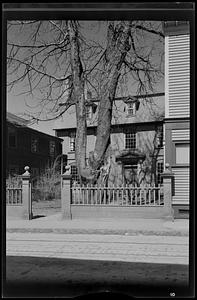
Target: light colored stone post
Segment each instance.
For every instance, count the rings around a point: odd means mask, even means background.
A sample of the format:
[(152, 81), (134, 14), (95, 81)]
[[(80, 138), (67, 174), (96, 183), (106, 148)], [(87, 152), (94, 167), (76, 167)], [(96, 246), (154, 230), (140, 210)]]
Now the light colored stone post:
[(32, 209), (31, 192), (31, 187), (30, 178), (31, 176), (29, 172), (29, 167), (27, 166), (23, 169), (25, 169), (25, 173), (22, 174), (22, 194), (23, 212), (23, 218), (29, 220), (31, 220), (33, 216), (32, 215)]
[(166, 213), (165, 218), (174, 221), (174, 211), (172, 207), (172, 181), (174, 177), (174, 175), (170, 169), (170, 166), (167, 162), (165, 165), (165, 171), (161, 175), (163, 178), (164, 196), (164, 201), (165, 215)]
[(61, 195), (61, 205), (62, 219), (71, 219), (71, 170), (70, 166), (67, 166), (64, 174), (62, 174), (62, 178)]

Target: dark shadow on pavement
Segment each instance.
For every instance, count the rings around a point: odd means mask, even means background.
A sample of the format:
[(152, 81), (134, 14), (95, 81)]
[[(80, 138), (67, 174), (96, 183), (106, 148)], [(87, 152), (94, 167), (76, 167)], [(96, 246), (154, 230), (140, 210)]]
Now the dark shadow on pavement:
[(42, 218), (40, 217), (46, 217), (46, 215), (34, 215), (33, 214), (32, 219)]
[(176, 297), (181, 297), (188, 296), (189, 292), (188, 278), (189, 276), (189, 269), (187, 265), (158, 264), (138, 263), (114, 261), (91, 260), (69, 259), (43, 257), (7, 256), (6, 261), (6, 279), (4, 287), (4, 296), (9, 297), (72, 297), (89, 295), (93, 294), (105, 293), (108, 295), (112, 293), (119, 293), (131, 297), (141, 297), (145, 296), (152, 297), (170, 297), (170, 293), (175, 293)]

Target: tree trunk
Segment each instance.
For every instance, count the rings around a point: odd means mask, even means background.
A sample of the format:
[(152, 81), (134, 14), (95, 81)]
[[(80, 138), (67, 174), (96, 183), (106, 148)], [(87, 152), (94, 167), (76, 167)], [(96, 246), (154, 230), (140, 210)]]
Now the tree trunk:
[(112, 21), (108, 28), (108, 41), (107, 48), (104, 60), (104, 75), (103, 82), (101, 88), (101, 94), (99, 107), (97, 132), (95, 148), (90, 158), (90, 164), (93, 169), (96, 170), (102, 166), (106, 151), (110, 143), (111, 124), (112, 118), (112, 114), (113, 100), (115, 97), (116, 90), (120, 73), (120, 69), (127, 53), (130, 48), (129, 43), (129, 37), (130, 25), (128, 21), (126, 25), (122, 22), (118, 27), (114, 28)]
[(71, 66), (73, 77), (74, 95), (76, 111), (76, 116), (77, 124), (75, 149), (76, 163), (78, 170), (79, 175), (82, 175), (83, 171), (86, 167), (86, 151), (87, 135), (86, 112), (85, 104), (84, 89), (84, 84), (83, 69), (80, 57), (79, 43), (77, 26), (74, 21), (68, 21), (69, 36), (70, 40), (71, 47), (70, 52), (71, 62)]
[(125, 57), (130, 48), (129, 43), (130, 22), (121, 22), (118, 26), (114, 27), (114, 22), (111, 22), (108, 27), (108, 38), (107, 47), (103, 61), (104, 70), (101, 91), (98, 118), (98, 122), (96, 140), (94, 151), (89, 155), (89, 168), (86, 164), (86, 151), (87, 135), (86, 112), (84, 93), (84, 84), (83, 69), (80, 56), (78, 33), (75, 22), (69, 21), (68, 24), (71, 47), (70, 53), (71, 57), (71, 65), (73, 77), (74, 93), (76, 109), (77, 126), (76, 139), (76, 162), (79, 174), (80, 177), (85, 179), (88, 181), (97, 181), (101, 166), (104, 164), (105, 155), (110, 143), (110, 138), (112, 114), (112, 107), (120, 74), (120, 70)]

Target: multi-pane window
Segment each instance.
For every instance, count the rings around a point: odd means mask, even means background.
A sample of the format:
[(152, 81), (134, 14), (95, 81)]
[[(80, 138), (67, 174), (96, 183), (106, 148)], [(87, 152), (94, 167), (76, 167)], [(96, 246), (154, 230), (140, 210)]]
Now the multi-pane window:
[(163, 173), (164, 167), (163, 162), (157, 162), (157, 182), (158, 184), (162, 184), (163, 183), (163, 179), (161, 175)]
[(39, 175), (39, 168), (31, 168), (31, 174), (34, 178), (35, 177)]
[(71, 174), (72, 182), (79, 182), (79, 177), (77, 167), (75, 165), (71, 165)]
[(17, 144), (16, 134), (16, 130), (13, 128), (9, 128), (8, 131), (8, 146), (11, 148), (16, 148)]
[(49, 148), (50, 156), (54, 156), (55, 154), (55, 141), (50, 141), (49, 146)]
[(75, 143), (76, 137), (75, 133), (71, 133), (70, 136), (70, 151), (73, 152), (75, 151)]
[(11, 165), (10, 167), (9, 165), (9, 173), (12, 177), (12, 175), (15, 176), (19, 174), (19, 168), (20, 167), (16, 166)]
[(31, 151), (35, 153), (39, 151), (39, 141), (37, 137), (32, 137), (31, 140)]
[(157, 132), (157, 146), (158, 148), (163, 147), (163, 127), (160, 127)]
[(88, 105), (87, 107), (86, 105), (86, 119), (89, 120), (92, 118), (92, 106)]
[(136, 133), (135, 131), (127, 130), (125, 133), (125, 148), (128, 149), (136, 149)]
[(127, 115), (128, 117), (133, 116), (136, 114), (136, 103), (134, 102), (131, 102), (127, 103)]

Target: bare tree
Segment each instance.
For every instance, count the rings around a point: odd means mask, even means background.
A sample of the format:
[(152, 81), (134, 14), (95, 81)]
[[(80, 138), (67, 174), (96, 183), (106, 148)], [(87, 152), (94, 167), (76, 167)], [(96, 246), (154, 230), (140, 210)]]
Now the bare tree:
[[(135, 94), (147, 94), (154, 91), (155, 86), (162, 75), (162, 52), (158, 53), (162, 49), (163, 37), (160, 22), (130, 21), (115, 21), (105, 22), (106, 37), (101, 44), (96, 39), (92, 40), (85, 36), (82, 23), (75, 21), (50, 21), (9, 21), (8, 26), (8, 47), (7, 55), (8, 77), (8, 88), (12, 89), (17, 84), (24, 82), (26, 86), (26, 93), (39, 95), (38, 112), (32, 119), (37, 120), (47, 120), (57, 118), (65, 112), (71, 105), (75, 105), (76, 109), (77, 130), (76, 135), (76, 162), (81, 179), (94, 181), (101, 177), (104, 169), (109, 170), (109, 161), (110, 137), (112, 114), (112, 106), (117, 90), (120, 90), (122, 85), (128, 86), (129, 82), (135, 83)], [(99, 99), (97, 132), (94, 150), (89, 155), (89, 163), (87, 167), (86, 155), (87, 133), (85, 88), (91, 89), (93, 96)], [(12, 38), (13, 32), (23, 33), (22, 41), (17, 43), (15, 38)], [(97, 22), (103, 26), (104, 22)]]

